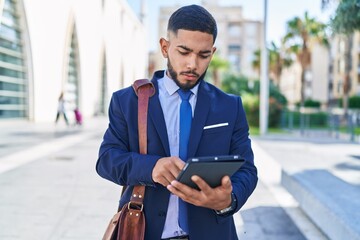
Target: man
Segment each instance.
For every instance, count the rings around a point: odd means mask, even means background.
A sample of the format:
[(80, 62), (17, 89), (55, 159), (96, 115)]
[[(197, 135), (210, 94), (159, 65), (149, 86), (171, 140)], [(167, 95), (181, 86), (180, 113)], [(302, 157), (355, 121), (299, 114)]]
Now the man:
[[(99, 175), (115, 183), (129, 186), (120, 200), (121, 207), (129, 200), (134, 185), (146, 185), (144, 209), (146, 217), (146, 229), (145, 238), (149, 240), (160, 239), (177, 239), (206, 240), (238, 239), (232, 215), (240, 209), (257, 186), (257, 171), (253, 161), (253, 154), (248, 133), (248, 126), (240, 97), (226, 94), (212, 85), (204, 81), (205, 74), (215, 50), (214, 44), (217, 33), (216, 22), (209, 12), (202, 7), (195, 5), (181, 7), (169, 18), (167, 39), (161, 38), (160, 43), (162, 54), (167, 60), (167, 70), (155, 72), (152, 82), (157, 92), (149, 101), (147, 155), (138, 155), (137, 120), (137, 98), (132, 88), (125, 88), (113, 94), (109, 110), (109, 125), (100, 148), (99, 157), (96, 168)], [(175, 180), (187, 160), (179, 158), (183, 147), (179, 147), (182, 137), (180, 132), (181, 122), (180, 112), (183, 92), (189, 92), (192, 117), (186, 152), (186, 157), (193, 157), (238, 154), (245, 158), (247, 162), (230, 178), (224, 175), (221, 186), (212, 188), (198, 176), (193, 176), (192, 180), (197, 184), (200, 190), (193, 189)]]

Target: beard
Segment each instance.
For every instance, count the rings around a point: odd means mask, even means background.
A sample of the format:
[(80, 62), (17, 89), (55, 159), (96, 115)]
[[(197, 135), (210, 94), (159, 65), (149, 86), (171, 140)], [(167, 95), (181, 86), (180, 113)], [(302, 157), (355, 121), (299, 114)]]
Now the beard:
[(186, 81), (186, 83), (181, 83), (178, 79), (178, 74), (174, 69), (169, 59), (168, 60), (167, 66), (170, 76), (179, 88), (185, 91), (187, 91), (191, 89), (199, 83), (204, 77), (206, 73), (207, 69), (206, 70), (201, 76), (199, 74), (192, 70), (184, 72), (180, 72), (180, 74), (191, 74), (196, 76), (199, 78), (194, 82), (190, 81)]

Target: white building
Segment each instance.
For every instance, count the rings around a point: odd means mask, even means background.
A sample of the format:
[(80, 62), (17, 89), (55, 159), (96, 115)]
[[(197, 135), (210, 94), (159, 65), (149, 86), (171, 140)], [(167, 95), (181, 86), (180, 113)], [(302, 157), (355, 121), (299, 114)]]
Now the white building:
[[(333, 88), (331, 93), (334, 98), (342, 98), (344, 94), (344, 87), (346, 75), (346, 63), (347, 59), (346, 52), (349, 42), (344, 36), (336, 35), (332, 40), (332, 73), (331, 71)], [(353, 33), (353, 38), (349, 40), (351, 40), (350, 52), (351, 58), (351, 64), (349, 90), (349, 96), (360, 96), (360, 31)]]
[[(324, 46), (317, 44), (313, 44), (311, 47), (311, 62), (309, 70), (305, 71), (304, 94), (305, 99), (310, 99), (318, 101), (324, 106), (326, 106), (328, 102), (329, 98), (329, 66), (330, 62), (329, 49)], [(300, 62), (296, 60), (290, 67), (283, 69), (281, 74), (280, 81), (280, 89), (281, 91), (287, 99), (290, 106), (292, 106), (301, 101), (301, 67)]]
[(84, 116), (88, 117), (98, 114), (106, 114), (111, 93), (129, 85), (137, 78), (142, 78), (146, 77), (147, 61), (146, 36), (144, 27), (130, 8), (125, 0), (17, 0), (0, 0), (0, 119), (21, 118), (36, 121), (54, 121), (57, 109), (57, 101), (60, 93), (64, 92), (69, 113), (77, 106)]

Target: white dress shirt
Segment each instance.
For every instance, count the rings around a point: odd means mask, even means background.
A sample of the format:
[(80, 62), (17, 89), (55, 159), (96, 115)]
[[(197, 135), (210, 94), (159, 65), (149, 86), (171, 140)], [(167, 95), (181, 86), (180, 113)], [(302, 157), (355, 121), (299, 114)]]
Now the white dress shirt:
[[(174, 81), (167, 76), (165, 70), (164, 74), (164, 78), (158, 79), (159, 95), (159, 100), (161, 105), (165, 120), (171, 156), (179, 156), (179, 115), (180, 109), (181, 99), (177, 92), (179, 88)], [(168, 238), (176, 236), (188, 235), (180, 227), (178, 222), (179, 210), (179, 205), (178, 203), (179, 199), (176, 195), (170, 194), (169, 203), (164, 227), (162, 235), (162, 238)], [(192, 108), (192, 112), (193, 116), (197, 98), (198, 86), (198, 85), (191, 89), (192, 94), (189, 100), (190, 104)], [(182, 159), (185, 161), (187, 159)]]

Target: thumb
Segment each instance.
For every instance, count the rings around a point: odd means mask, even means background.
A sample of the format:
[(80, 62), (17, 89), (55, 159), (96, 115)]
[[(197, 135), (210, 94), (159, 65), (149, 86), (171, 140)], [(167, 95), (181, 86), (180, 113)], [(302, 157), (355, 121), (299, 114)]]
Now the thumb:
[(222, 179), (222, 187), (226, 189), (229, 189), (230, 188), (232, 192), (232, 186), (231, 181), (229, 177), (230, 176), (224, 176)]

